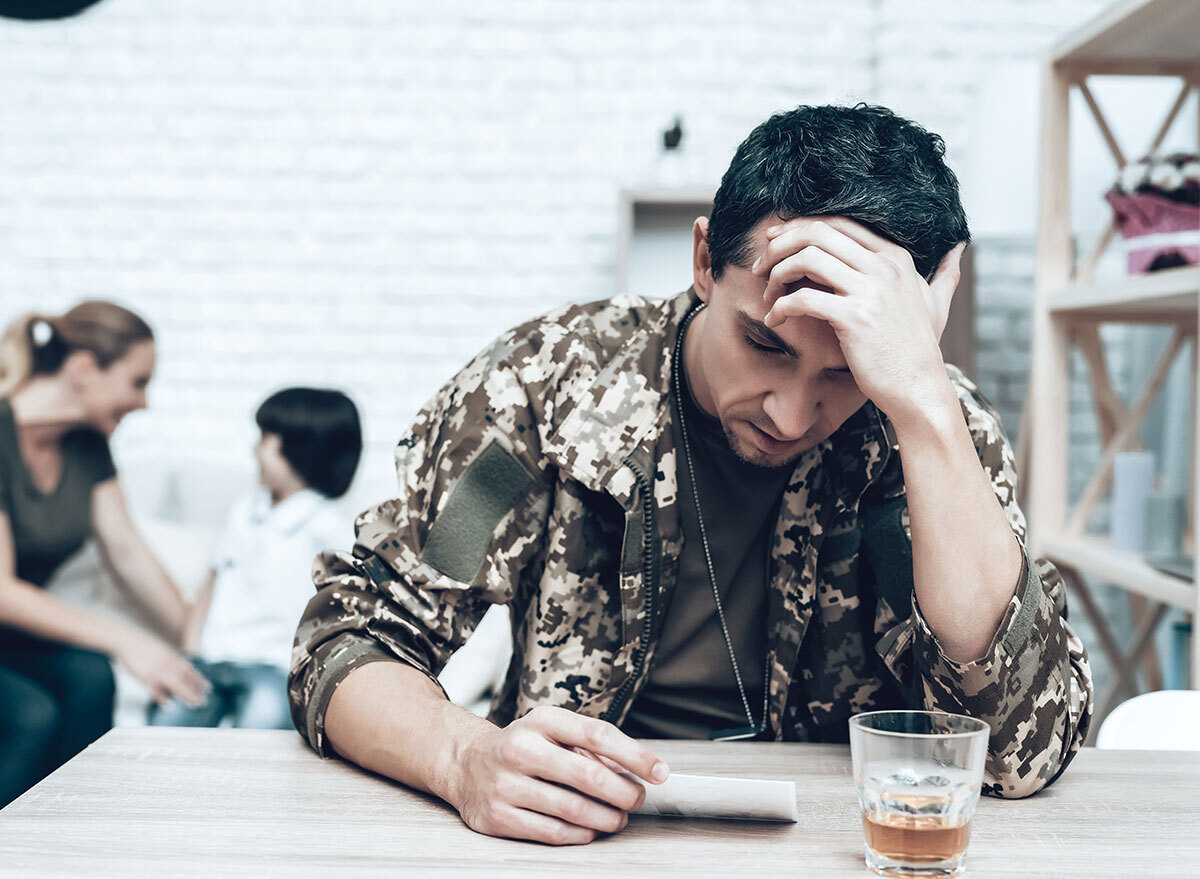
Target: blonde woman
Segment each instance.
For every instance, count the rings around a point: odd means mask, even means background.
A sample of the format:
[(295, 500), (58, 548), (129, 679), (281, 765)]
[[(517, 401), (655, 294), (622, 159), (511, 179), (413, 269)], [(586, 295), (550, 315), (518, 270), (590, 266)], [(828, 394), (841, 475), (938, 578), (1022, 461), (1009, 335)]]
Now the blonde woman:
[(119, 583), (156, 618), (167, 640), (179, 642), (190, 608), (131, 522), (109, 452), (108, 439), (126, 414), (144, 407), (156, 357), (152, 330), (138, 315), (109, 302), (89, 300), (58, 316), (27, 315), (11, 323), (0, 340), (0, 783), (0, 808), (112, 727), (114, 686), (109, 657), (118, 661), (147, 686), (156, 702), (173, 697), (191, 705), (202, 702), (208, 684), (169, 642), (64, 603), (42, 589), (57, 568), (92, 536)]

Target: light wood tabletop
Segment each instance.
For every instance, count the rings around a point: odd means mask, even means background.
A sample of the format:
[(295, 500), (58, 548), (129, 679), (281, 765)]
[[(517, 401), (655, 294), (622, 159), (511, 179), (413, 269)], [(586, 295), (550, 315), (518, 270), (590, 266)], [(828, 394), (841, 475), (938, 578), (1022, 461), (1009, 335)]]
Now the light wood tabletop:
[[(626, 830), (583, 847), (560, 848), (488, 838), (468, 830), (443, 803), (336, 760), (320, 760), (292, 732), (127, 728), (114, 730), (0, 813), (0, 876), (368, 876), (487, 874), (867, 877), (848, 747), (832, 745), (683, 742), (653, 742), (654, 749), (678, 772), (795, 780), (800, 822), (781, 824), (632, 816)], [(968, 853), (968, 877), (1127, 877), (1137, 875), (1200, 876), (1200, 753), (1084, 750), (1055, 786), (1025, 801), (980, 800)]]

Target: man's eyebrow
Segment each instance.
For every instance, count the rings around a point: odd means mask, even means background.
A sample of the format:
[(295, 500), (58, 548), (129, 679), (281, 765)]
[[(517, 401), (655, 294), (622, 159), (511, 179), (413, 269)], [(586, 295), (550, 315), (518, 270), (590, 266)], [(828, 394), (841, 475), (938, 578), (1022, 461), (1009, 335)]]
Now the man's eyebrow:
[[(776, 333), (762, 322), (752, 317), (740, 308), (736, 312), (738, 320), (746, 331), (756, 334), (791, 357), (798, 359), (800, 357), (791, 346)], [(849, 365), (827, 366), (827, 371), (851, 373)]]
[(792, 347), (770, 328), (766, 326), (763, 322), (752, 317), (740, 308), (736, 312), (739, 321), (745, 330), (754, 333), (778, 348), (791, 357), (798, 358), (797, 354)]

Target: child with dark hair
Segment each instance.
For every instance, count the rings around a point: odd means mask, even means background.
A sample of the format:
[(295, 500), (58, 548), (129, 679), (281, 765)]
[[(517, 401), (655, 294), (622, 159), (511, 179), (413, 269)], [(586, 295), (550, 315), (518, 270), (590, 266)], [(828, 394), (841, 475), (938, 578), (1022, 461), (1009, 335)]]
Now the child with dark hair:
[(194, 657), (193, 662), (213, 686), (204, 704), (192, 708), (176, 701), (151, 709), (150, 724), (167, 726), (216, 726), (228, 716), (236, 728), (291, 728), (285, 688), (293, 634), (303, 609), (314, 593), (310, 571), (316, 553), (342, 542), (345, 521), (331, 501), (345, 493), (351, 484), (363, 446), (358, 411), (346, 394), (332, 390), (296, 387), (278, 391), (261, 404), (255, 416), (262, 435), (254, 450), (259, 466), (259, 487), (234, 505), (215, 554), (212, 573), (195, 604), (184, 646)]
[[(349, 489), (357, 465), (362, 444), (358, 412), (353, 402), (340, 391), (294, 387), (278, 391), (261, 404), (256, 414), (256, 421), (265, 441), (276, 444), (278, 452), (306, 486), (329, 498), (339, 498)], [(259, 451), (260, 465), (264, 457)]]

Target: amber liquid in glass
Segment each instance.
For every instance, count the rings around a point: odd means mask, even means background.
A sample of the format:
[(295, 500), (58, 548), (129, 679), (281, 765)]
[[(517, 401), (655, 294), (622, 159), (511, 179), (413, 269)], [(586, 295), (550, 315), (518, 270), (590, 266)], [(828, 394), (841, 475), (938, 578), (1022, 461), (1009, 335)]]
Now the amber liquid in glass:
[(954, 825), (949, 824), (944, 817), (890, 814), (877, 821), (876, 816), (864, 815), (863, 822), (866, 844), (876, 854), (888, 859), (908, 863), (935, 863), (956, 859), (964, 853), (969, 840), (970, 822)]

